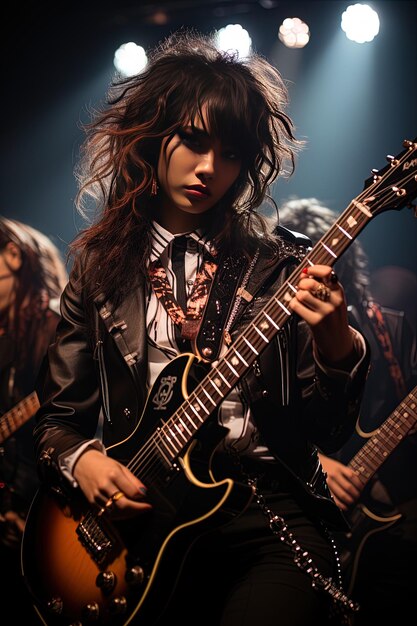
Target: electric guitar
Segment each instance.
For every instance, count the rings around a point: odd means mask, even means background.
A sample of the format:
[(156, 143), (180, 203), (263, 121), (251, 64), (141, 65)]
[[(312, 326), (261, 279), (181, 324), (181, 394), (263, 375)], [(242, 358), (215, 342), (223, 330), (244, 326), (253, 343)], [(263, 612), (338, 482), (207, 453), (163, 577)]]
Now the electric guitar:
[(136, 427), (129, 437), (108, 449), (147, 485), (152, 510), (127, 522), (115, 522), (91, 507), (81, 496), (70, 500), (39, 490), (35, 496), (28, 515), (22, 545), (22, 573), (32, 594), (41, 620), (49, 625), (87, 624), (127, 626), (132, 623), (148, 626), (155, 623), (168, 602), (178, 577), (173, 578), (172, 569), (179, 575), (188, 550), (194, 541), (215, 526), (225, 523), (242, 513), (253, 497), (252, 489), (229, 478), (216, 480), (211, 467), (213, 452), (227, 431), (212, 419), (223, 400), (253, 365), (258, 356), (292, 315), (287, 305), (295, 293), (301, 270), (309, 265), (324, 264), (332, 266), (374, 216), (386, 210), (403, 208), (417, 196), (417, 139), (403, 142), (404, 150), (395, 157), (388, 157), (389, 163), (365, 182), (364, 191), (352, 201), (330, 229), (304, 258), (286, 281), (214, 365), (192, 354), (182, 354), (167, 365), (154, 383)]
[[(364, 488), (389, 456), (404, 439), (417, 422), (417, 385), (373, 434), (351, 460), (347, 465), (357, 473)], [(341, 539), (341, 560), (344, 572), (345, 587), (348, 594), (352, 593), (354, 587), (360, 559), (366, 541), (371, 535), (382, 531), (392, 526), (403, 516), (398, 512), (383, 516), (372, 511), (363, 502), (359, 502), (348, 515), (351, 526), (351, 530)]]
[(2, 444), (30, 419), (34, 416), (40, 405), (36, 392), (32, 392), (11, 409), (0, 417), (0, 445)]

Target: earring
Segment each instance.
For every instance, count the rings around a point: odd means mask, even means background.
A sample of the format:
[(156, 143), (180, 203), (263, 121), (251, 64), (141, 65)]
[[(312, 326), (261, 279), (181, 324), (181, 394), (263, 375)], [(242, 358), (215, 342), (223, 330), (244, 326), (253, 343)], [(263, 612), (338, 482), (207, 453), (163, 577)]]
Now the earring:
[(159, 189), (155, 175), (152, 179), (151, 190), (151, 196), (153, 197), (157, 195)]

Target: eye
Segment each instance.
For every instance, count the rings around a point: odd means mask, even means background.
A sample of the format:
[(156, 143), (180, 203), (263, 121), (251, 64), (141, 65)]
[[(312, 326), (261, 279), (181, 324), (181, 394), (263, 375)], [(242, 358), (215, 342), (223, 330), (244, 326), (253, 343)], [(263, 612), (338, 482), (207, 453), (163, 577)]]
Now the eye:
[(190, 130), (178, 129), (178, 135), (184, 145), (194, 150), (201, 149), (202, 143), (199, 137)]
[(228, 149), (223, 150), (223, 157), (227, 159), (228, 160), (237, 160), (235, 161), (241, 160), (241, 155), (239, 151), (235, 149), (231, 148), (226, 148)]

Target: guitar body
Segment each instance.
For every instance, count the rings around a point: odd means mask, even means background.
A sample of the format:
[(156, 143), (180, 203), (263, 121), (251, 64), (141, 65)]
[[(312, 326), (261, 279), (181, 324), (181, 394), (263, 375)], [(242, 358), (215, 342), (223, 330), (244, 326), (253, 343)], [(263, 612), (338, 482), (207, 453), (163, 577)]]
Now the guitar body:
[[(211, 422), (203, 427), (205, 446), (194, 438), (174, 463), (167, 463), (165, 456), (153, 456), (146, 443), (144, 447), (144, 482), (148, 487), (148, 497), (153, 506), (152, 510), (129, 521), (112, 522), (106, 513), (100, 515), (81, 497), (67, 501), (41, 491), (36, 494), (29, 512), (22, 544), (22, 566), (23, 574), (44, 622), (53, 625), (84, 624), (91, 621), (97, 624), (128, 625), (135, 617), (135, 624), (152, 625), (168, 603), (189, 549), (201, 535), (233, 519), (247, 507), (253, 496), (252, 489), (227, 478), (216, 482), (210, 472), (210, 458), (225, 430)], [(182, 393), (197, 380), (192, 373), (192, 355), (182, 355), (170, 363), (156, 380), (139, 423), (131, 437), (108, 451), (118, 458), (124, 458), (131, 450), (140, 448), (143, 437), (148, 441), (150, 432), (157, 433), (161, 425), (161, 410), (168, 419), (184, 399)]]
[(374, 512), (362, 503), (358, 503), (349, 515), (349, 519), (351, 526), (351, 531), (340, 538), (338, 543), (341, 550), (340, 554), (344, 584), (344, 587), (348, 595), (352, 595), (354, 590), (359, 567), (365, 545), (369, 538), (376, 534), (384, 531), (396, 524), (402, 517), (401, 513), (397, 512), (387, 515), (381, 515)]

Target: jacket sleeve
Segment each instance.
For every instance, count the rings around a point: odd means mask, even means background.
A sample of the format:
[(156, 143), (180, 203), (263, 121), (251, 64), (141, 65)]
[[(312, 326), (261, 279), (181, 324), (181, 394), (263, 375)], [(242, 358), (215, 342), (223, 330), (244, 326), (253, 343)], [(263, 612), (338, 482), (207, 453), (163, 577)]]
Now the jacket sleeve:
[(95, 436), (101, 405), (99, 388), (93, 352), (94, 341), (87, 323), (87, 314), (79, 279), (81, 272), (80, 263), (77, 259), (70, 275), (69, 281), (61, 297), (61, 318), (57, 327), (55, 342), (50, 345), (46, 356), (45, 363), (36, 385), (37, 391), (41, 406), (37, 413), (34, 434), (35, 451), (40, 477), (50, 483), (62, 482), (62, 476), (59, 470), (59, 459), (70, 454)]

